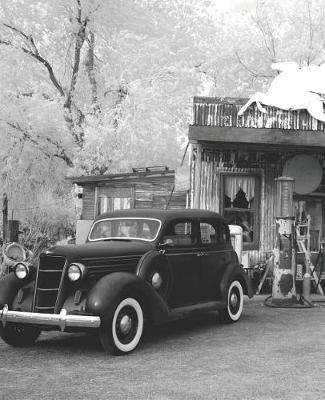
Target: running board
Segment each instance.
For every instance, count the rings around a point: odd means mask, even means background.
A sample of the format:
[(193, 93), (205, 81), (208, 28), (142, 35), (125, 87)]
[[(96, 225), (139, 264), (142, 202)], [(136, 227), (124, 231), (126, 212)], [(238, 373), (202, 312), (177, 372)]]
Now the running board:
[(171, 309), (169, 315), (169, 319), (177, 319), (185, 317), (192, 314), (211, 311), (214, 311), (226, 308), (226, 303), (221, 301), (211, 301), (209, 302), (196, 304), (188, 306), (179, 307), (177, 308)]

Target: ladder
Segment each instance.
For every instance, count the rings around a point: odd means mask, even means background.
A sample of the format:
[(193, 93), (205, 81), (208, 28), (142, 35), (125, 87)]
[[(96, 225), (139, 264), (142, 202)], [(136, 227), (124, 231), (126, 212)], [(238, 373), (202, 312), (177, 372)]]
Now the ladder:
[(296, 226), (296, 241), (299, 251), (303, 252), (304, 254), (306, 267), (306, 271), (310, 271), (313, 278), (314, 278), (314, 282), (318, 292), (322, 295), (324, 295), (324, 292), (320, 283), (320, 280), (315, 270), (315, 266), (311, 263), (310, 248), (310, 215), (307, 216), (305, 221), (299, 220)]

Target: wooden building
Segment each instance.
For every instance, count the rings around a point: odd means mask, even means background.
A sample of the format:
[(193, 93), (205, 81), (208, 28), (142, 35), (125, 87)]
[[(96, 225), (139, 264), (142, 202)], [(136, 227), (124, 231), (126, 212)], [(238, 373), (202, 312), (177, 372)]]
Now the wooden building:
[(296, 179), (296, 191), (294, 198), (296, 206), (304, 204), (306, 213), (311, 215), (312, 250), (318, 251), (320, 240), (325, 234), (325, 182), (323, 178), (325, 165), (325, 140), (324, 123), (313, 119), (305, 110), (293, 111), (285, 111), (271, 107), (266, 107), (268, 113), (262, 114), (254, 104), (241, 116), (236, 115), (247, 99), (229, 98), (212, 98), (194, 97), (194, 123), (189, 128), (189, 140), (191, 144), (191, 175), (190, 206), (217, 211), (224, 215), (229, 222), (241, 225), (244, 232), (244, 257), (248, 266), (268, 258), (275, 244), (275, 221), (274, 206), (276, 201), (275, 178), (290, 174)]
[(77, 242), (79, 243), (83, 241), (91, 223), (95, 217), (105, 212), (130, 208), (158, 208), (162, 209), (171, 208), (183, 208), (187, 207), (188, 197), (188, 191), (184, 190), (175, 190), (175, 171), (165, 166), (158, 166), (154, 167), (135, 168), (129, 173), (89, 176), (82, 176), (69, 178), (76, 186), (79, 199), (79, 212), (77, 224)]

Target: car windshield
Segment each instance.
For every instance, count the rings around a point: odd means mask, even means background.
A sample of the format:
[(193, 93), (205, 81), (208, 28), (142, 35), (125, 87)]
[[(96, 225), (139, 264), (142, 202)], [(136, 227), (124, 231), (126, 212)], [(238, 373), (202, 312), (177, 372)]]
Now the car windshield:
[(161, 222), (155, 219), (135, 218), (110, 218), (95, 222), (90, 232), (89, 237), (89, 241), (108, 240), (112, 240), (116, 239), (120, 240), (129, 239), (137, 239), (151, 241), (157, 237)]

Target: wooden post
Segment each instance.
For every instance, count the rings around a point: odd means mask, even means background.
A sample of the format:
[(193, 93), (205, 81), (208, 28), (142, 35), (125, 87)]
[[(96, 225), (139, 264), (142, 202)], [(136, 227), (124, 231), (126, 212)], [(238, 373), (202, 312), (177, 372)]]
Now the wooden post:
[[(94, 211), (93, 218), (97, 218), (96, 217), (98, 214), (98, 203), (97, 205), (98, 201), (98, 186), (95, 187), (94, 200)], [(84, 199), (83, 200), (84, 202)]]
[(7, 242), (8, 240), (9, 235), (8, 234), (8, 200), (7, 195), (5, 192), (3, 195), (3, 210), (2, 208), (3, 216), (3, 242)]
[(202, 145), (197, 144), (195, 147), (196, 149), (195, 164), (194, 185), (194, 205), (193, 203), (194, 208), (200, 208), (200, 201), (201, 183), (201, 179), (202, 159)]
[(8, 223), (8, 238), (10, 242), (18, 242), (19, 228), (19, 221), (17, 220), (9, 220)]

